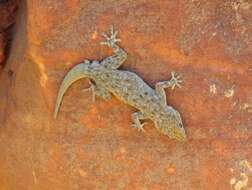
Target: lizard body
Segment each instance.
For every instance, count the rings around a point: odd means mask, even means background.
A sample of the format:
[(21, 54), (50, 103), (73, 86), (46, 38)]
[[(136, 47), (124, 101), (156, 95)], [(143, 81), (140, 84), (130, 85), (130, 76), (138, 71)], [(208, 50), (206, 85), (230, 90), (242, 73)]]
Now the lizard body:
[(147, 84), (136, 74), (130, 71), (118, 70), (118, 69), (127, 58), (126, 52), (115, 43), (120, 40), (116, 38), (117, 31), (115, 33), (112, 28), (111, 32), (111, 36), (104, 35), (106, 40), (103, 44), (107, 45), (113, 49), (113, 55), (104, 59), (100, 62), (96, 61), (89, 61), (87, 60), (73, 67), (66, 75), (61, 84), (56, 102), (54, 116), (56, 119), (60, 105), (65, 92), (72, 83), (82, 78), (87, 78), (91, 79), (92, 83), (93, 94), (108, 100), (112, 94), (125, 103), (137, 108), (139, 111), (132, 114), (133, 126), (140, 130), (144, 130), (140, 120), (146, 119), (150, 119), (155, 122), (155, 127), (162, 133), (178, 140), (185, 140), (186, 138), (185, 132), (179, 112), (177, 111), (166, 103), (166, 96), (164, 88), (171, 87), (172, 89), (176, 86), (180, 86), (181, 79), (172, 72), (172, 79), (169, 81), (158, 82), (155, 86), (155, 90), (153, 89)]

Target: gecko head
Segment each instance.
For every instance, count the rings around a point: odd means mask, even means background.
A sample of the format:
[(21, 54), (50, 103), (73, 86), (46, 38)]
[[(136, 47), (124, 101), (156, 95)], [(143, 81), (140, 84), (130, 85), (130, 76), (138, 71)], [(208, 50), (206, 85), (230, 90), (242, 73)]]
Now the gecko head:
[(178, 111), (177, 111), (171, 107), (168, 107), (167, 105), (167, 109), (164, 115), (165, 116), (161, 118), (161, 122), (159, 122), (157, 123), (158, 129), (160, 132), (170, 137), (179, 141), (185, 141), (186, 139), (186, 134), (183, 125), (181, 117)]

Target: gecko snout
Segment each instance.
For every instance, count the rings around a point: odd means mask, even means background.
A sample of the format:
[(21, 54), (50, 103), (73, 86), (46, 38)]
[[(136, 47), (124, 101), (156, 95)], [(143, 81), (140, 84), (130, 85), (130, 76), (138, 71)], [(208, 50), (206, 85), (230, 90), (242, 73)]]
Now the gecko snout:
[(186, 135), (185, 130), (183, 126), (182, 120), (180, 115), (179, 112), (174, 109), (170, 107), (168, 107), (166, 111), (166, 113), (163, 118), (158, 121), (156, 121), (156, 126), (159, 131), (164, 134), (168, 136), (173, 139), (175, 139), (179, 141), (185, 141), (186, 139)]

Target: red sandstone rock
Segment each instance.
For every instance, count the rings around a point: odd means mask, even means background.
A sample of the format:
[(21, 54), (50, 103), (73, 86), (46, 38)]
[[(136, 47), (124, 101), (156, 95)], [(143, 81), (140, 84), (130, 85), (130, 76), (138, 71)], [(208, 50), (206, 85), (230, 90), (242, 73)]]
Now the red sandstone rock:
[(2, 63), (4, 61), (5, 57), (4, 49), (5, 49), (6, 44), (4, 36), (0, 34), (0, 63)]
[(11, 43), (12, 33), (12, 27), (15, 21), (16, 12), (17, 8), (18, 0), (11, 0), (9, 1), (0, 1), (0, 67), (4, 67), (3, 66), (7, 57), (8, 51), (8, 43)]
[[(16, 33), (9, 59), (1, 75), (0, 84), (0, 152), (0, 189), (131, 189), (176, 189), (180, 190), (215, 189), (225, 190), (239, 188), (252, 188), (251, 178), (252, 150), (252, 101), (251, 30), (252, 4), (248, 1), (157, 1), (79, 1), (75, 0), (55, 1), (46, 0), (42, 1), (30, 0), (21, 4)], [(167, 90), (168, 103), (179, 110), (183, 118), (189, 141), (183, 143), (175, 142), (157, 132), (150, 121), (146, 126), (146, 133), (140, 133), (129, 127), (131, 123), (131, 113), (135, 110), (114, 98), (109, 102), (98, 98), (94, 104), (91, 100), (91, 93), (83, 90), (88, 87), (87, 80), (77, 81), (64, 96), (58, 119), (53, 120), (54, 103), (60, 83), (68, 70), (74, 65), (85, 59), (101, 59), (112, 53), (107, 48), (99, 45), (101, 32), (107, 31), (113, 23), (118, 29), (122, 47), (127, 51), (129, 56), (122, 69), (130, 70), (137, 73), (152, 86), (158, 81), (168, 79), (172, 70), (183, 74), (184, 82), (182, 88), (173, 91)]]

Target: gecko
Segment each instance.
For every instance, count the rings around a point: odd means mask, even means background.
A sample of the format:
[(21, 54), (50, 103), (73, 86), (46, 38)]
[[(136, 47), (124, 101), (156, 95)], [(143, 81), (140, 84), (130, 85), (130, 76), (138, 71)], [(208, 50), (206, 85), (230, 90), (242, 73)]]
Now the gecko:
[(180, 141), (186, 141), (186, 135), (180, 114), (180, 113), (171, 106), (167, 105), (166, 98), (166, 94), (164, 89), (169, 87), (173, 90), (176, 86), (181, 87), (182, 78), (174, 72), (171, 72), (171, 79), (167, 81), (156, 82), (155, 89), (151, 88), (144, 80), (135, 73), (130, 71), (117, 69), (123, 64), (127, 57), (127, 52), (116, 43), (122, 41), (117, 38), (118, 31), (115, 31), (113, 27), (111, 27), (110, 36), (104, 33), (102, 34), (105, 39), (101, 44), (112, 48), (113, 54), (100, 61), (94, 60), (86, 60), (72, 67), (65, 76), (60, 86), (55, 105), (54, 116), (56, 120), (63, 97), (68, 88), (76, 81), (83, 78), (89, 79), (91, 86), (93, 97), (98, 96), (105, 100), (109, 100), (113, 95), (123, 102), (139, 110), (132, 114), (132, 118), (133, 122), (132, 127), (133, 127), (140, 131), (145, 131), (143, 127), (145, 123), (140, 121), (148, 119), (153, 121), (156, 129), (163, 134), (173, 139)]

